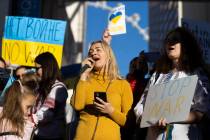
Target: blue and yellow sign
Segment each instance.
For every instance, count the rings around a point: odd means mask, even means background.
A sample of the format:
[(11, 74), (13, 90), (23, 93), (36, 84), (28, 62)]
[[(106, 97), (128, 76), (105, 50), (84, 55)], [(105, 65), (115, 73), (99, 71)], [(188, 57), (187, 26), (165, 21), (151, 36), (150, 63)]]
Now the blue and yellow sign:
[(125, 5), (121, 5), (121, 6), (116, 7), (112, 9), (113, 10), (109, 13), (108, 22), (108, 27), (110, 35), (115, 35), (122, 34), (126, 33), (126, 29), (125, 14)]
[(52, 53), (56, 58), (58, 62), (59, 66), (61, 66), (63, 46), (64, 40), (65, 31), (66, 23), (65, 21), (57, 20), (53, 20), (37, 18), (23, 17), (11, 16), (7, 16), (6, 19), (5, 24), (4, 35), (2, 41), (2, 57), (6, 60), (10, 61), (11, 64), (16, 64), (30, 66), (34, 66), (34, 60), (36, 56), (44, 52), (48, 51)]

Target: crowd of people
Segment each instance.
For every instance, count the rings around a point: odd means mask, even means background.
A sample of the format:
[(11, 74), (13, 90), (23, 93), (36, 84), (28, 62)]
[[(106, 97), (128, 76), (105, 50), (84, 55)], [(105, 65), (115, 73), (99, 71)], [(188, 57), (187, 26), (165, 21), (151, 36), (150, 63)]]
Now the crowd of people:
[[(177, 27), (169, 32), (164, 39), (161, 57), (155, 62), (155, 66), (150, 73), (147, 60), (144, 50), (140, 52), (139, 56), (135, 57), (130, 61), (129, 72), (125, 78), (120, 75), (116, 59), (111, 47), (111, 42), (112, 38), (107, 29), (103, 34), (102, 39), (91, 43), (87, 56), (82, 62), (82, 72), (78, 75), (73, 94), (69, 103), (75, 110), (70, 115), (74, 116), (72, 122), (77, 121), (76, 126), (71, 127), (67, 126), (66, 117), (66, 103), (68, 96), (68, 90), (61, 78), (61, 73), (57, 61), (53, 54), (49, 52), (45, 52), (37, 56), (34, 61), (35, 65), (33, 69), (21, 65), (16, 68), (14, 72), (14, 79), (8, 87), (4, 90), (4, 94), (0, 91), (2, 96), (0, 110), (0, 140), (83, 140), (141, 140), (205, 140), (209, 138), (210, 125), (210, 74), (202, 57), (202, 53), (200, 47), (192, 33), (183, 27)], [(198, 80), (188, 116), (186, 120), (177, 122), (169, 123), (166, 118), (162, 117), (154, 124), (147, 128), (140, 128), (140, 124), (143, 113), (148, 92), (151, 86), (163, 83), (193, 75), (197, 75)], [(7, 69), (7, 63), (0, 57), (0, 69)], [(149, 72), (152, 77), (147, 77)], [(69, 138), (68, 132), (71, 136)]]
[(49, 52), (45, 52), (37, 56), (35, 60), (35, 71), (30, 69), (25, 66), (21, 66), (17, 67), (14, 73), (15, 80), (8, 88), (5, 93), (1, 104), (2, 104), (0, 116), (0, 140), (6, 140), (14, 139), (33, 140), (65, 140), (66, 126), (66, 118), (65, 114), (66, 112), (65, 108), (68, 95), (66, 86), (61, 80), (61, 75), (58, 64), (53, 54)]

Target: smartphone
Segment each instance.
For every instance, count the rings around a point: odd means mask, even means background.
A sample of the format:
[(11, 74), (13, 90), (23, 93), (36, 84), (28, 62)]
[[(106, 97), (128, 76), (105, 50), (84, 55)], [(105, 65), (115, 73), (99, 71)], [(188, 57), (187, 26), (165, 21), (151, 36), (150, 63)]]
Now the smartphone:
[(103, 101), (107, 102), (107, 99), (106, 92), (94, 92), (94, 101), (98, 103), (102, 103), (95, 98), (97, 97), (103, 100)]

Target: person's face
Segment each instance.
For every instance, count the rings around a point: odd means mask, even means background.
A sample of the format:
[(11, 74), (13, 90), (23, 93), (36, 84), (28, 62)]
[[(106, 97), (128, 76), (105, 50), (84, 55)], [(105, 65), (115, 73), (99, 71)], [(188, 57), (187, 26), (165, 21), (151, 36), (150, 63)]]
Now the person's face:
[(22, 77), (25, 73), (26, 69), (25, 68), (21, 68), (16, 71), (16, 76), (21, 79)]
[(177, 43), (173, 45), (168, 46), (170, 45), (166, 46), (167, 57), (168, 55), (169, 59), (173, 60), (174, 62), (174, 60), (177, 61), (178, 61), (181, 55), (181, 44), (179, 43)]
[(22, 109), (24, 113), (24, 117), (26, 118), (30, 115), (30, 111), (34, 104), (35, 104), (36, 98), (36, 97), (30, 94), (29, 95), (25, 95), (22, 100), (21, 105)]
[(0, 68), (5, 68), (6, 67), (4, 63), (5, 62), (0, 61)]
[(103, 48), (102, 47), (101, 43), (97, 43), (93, 45), (92, 45), (89, 51), (89, 57), (91, 57), (95, 62), (94, 68), (95, 70), (99, 70), (103, 68), (105, 66), (107, 59), (106, 61), (107, 57), (106, 54)]
[(42, 66), (40, 64), (36, 63), (35, 64), (37, 74), (41, 79), (42, 76)]

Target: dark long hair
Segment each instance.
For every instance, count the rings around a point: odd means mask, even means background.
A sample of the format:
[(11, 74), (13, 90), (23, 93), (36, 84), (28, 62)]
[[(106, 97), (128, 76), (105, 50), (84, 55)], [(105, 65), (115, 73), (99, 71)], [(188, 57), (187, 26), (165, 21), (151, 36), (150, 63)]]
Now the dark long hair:
[(20, 135), (24, 133), (24, 127), (25, 123), (24, 114), (21, 104), (24, 97), (28, 95), (30, 95), (37, 96), (38, 94), (39, 81), (37, 76), (35, 74), (29, 73), (31, 74), (25, 74), (22, 79), (21, 78), (18, 82), (17, 80), (6, 90), (3, 107), (3, 110), (0, 116), (0, 127), (2, 130), (2, 132), (4, 128), (3, 124), (3, 120), (6, 120), (6, 124), (4, 125), (7, 125), (7, 123), (11, 124), (14, 129), (18, 132), (18, 135)]
[(37, 63), (41, 65), (42, 71), (42, 75), (40, 85), (40, 93), (42, 97), (42, 100), (43, 102), (49, 93), (53, 84), (54, 84), (56, 80), (61, 80), (61, 76), (58, 64), (56, 60), (56, 59), (52, 53), (48, 52), (45, 52), (39, 55), (35, 58), (35, 63)]
[(157, 62), (157, 67), (156, 71), (159, 73), (166, 73), (172, 70), (172, 60), (169, 59), (166, 52), (166, 46), (175, 45), (176, 43), (180, 43), (181, 45), (181, 55), (179, 61), (180, 70), (191, 73), (192, 72), (197, 68), (199, 67), (203, 67), (204, 63), (204, 61), (202, 57), (201, 49), (192, 33), (186, 29), (182, 27), (178, 27), (173, 30), (170, 31), (166, 36), (164, 40), (162, 52), (162, 56), (160, 58)]

